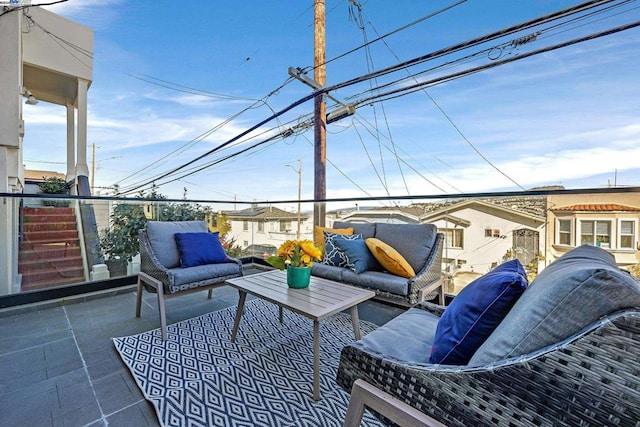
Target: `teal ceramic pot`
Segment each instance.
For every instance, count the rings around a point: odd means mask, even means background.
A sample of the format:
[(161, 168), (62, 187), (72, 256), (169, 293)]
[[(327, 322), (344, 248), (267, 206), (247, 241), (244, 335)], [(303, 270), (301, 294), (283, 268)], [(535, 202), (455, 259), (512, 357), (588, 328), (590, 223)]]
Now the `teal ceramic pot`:
[(287, 283), (290, 288), (305, 288), (309, 286), (311, 273), (311, 267), (293, 267), (289, 266), (287, 269)]

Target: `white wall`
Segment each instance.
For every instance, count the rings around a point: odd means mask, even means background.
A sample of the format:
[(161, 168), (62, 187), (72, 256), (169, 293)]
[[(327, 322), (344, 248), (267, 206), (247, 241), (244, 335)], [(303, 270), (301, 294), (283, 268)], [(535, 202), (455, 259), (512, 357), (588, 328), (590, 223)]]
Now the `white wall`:
[[(0, 193), (13, 193), (21, 191), (24, 174), (22, 167), (21, 147), (22, 141), (20, 133), (22, 114), (22, 99), (20, 92), (22, 86), (20, 37), (21, 31), (21, 11), (17, 11), (4, 14), (0, 23), (0, 39), (2, 43), (0, 50), (0, 99), (2, 103), (0, 110)], [(0, 295), (9, 294), (14, 288), (18, 287), (17, 256), (18, 244), (17, 221), (18, 215), (16, 199), (3, 198), (0, 202)]]
[[(513, 248), (513, 230), (528, 228), (517, 222), (511, 220), (473, 209), (467, 208), (455, 212), (455, 216), (471, 222), (470, 227), (457, 226), (464, 229), (463, 238), (463, 249), (443, 248), (443, 257), (448, 258), (466, 260), (465, 264), (460, 267), (459, 271), (470, 271), (484, 273), (490, 271), (493, 263), (501, 263), (503, 257), (509, 249)], [(500, 230), (500, 234), (505, 238), (485, 237), (486, 228)], [(439, 228), (454, 228), (452, 223), (441, 220), (433, 223)], [(544, 234), (540, 231), (540, 244), (544, 239)]]

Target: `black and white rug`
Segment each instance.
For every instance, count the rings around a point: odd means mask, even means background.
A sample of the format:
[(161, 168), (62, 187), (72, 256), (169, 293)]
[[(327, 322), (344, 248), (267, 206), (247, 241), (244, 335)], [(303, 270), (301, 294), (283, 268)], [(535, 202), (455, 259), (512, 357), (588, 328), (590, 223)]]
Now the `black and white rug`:
[[(313, 376), (313, 321), (285, 309), (283, 324), (278, 323), (278, 307), (260, 300), (247, 301), (235, 344), (230, 342), (236, 306), (177, 323), (168, 327), (168, 341), (162, 341), (159, 329), (132, 336), (113, 339), (116, 349), (131, 372), (144, 395), (154, 405), (161, 425), (169, 426), (342, 426), (350, 397), (335, 382), (340, 352), (344, 345), (354, 341), (351, 319), (348, 314), (341, 313), (320, 322), (321, 344), (320, 362), (321, 368), (320, 384), (322, 400), (315, 402), (312, 398)], [(362, 426), (381, 426), (381, 422), (366, 412)], [(363, 336), (375, 329), (375, 325), (361, 320), (361, 329)]]

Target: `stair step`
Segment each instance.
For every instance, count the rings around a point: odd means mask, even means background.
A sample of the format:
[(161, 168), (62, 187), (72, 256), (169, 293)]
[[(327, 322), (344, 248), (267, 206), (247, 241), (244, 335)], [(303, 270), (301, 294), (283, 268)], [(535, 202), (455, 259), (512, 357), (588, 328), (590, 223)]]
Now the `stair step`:
[(75, 258), (81, 257), (80, 247), (76, 245), (74, 246), (70, 246), (58, 243), (53, 244), (22, 244), (19, 253), (19, 263), (52, 259)]
[(33, 259), (28, 261), (22, 260), (19, 265), (19, 273), (45, 271), (47, 271), (58, 268), (83, 268), (82, 259), (79, 255), (74, 257), (51, 258), (43, 259)]
[(24, 215), (74, 215), (74, 208), (68, 207), (24, 207), (23, 210)]
[(77, 230), (59, 230), (54, 232), (48, 231), (40, 231), (24, 233), (24, 239), (23, 243), (47, 243), (78, 244), (79, 239)]
[(24, 224), (41, 223), (64, 222), (75, 223), (76, 219), (75, 215), (71, 214), (71, 215), (66, 214), (54, 215), (46, 214), (48, 215), (24, 215), (23, 220)]
[(22, 276), (21, 292), (38, 290), (84, 282), (85, 280), (83, 275), (69, 276), (65, 277), (58, 274), (56, 275), (51, 275), (46, 277), (41, 280), (32, 280), (32, 278)]
[(25, 233), (48, 231), (54, 232), (59, 231), (76, 230), (76, 225), (75, 221), (61, 222), (63, 221), (57, 221), (55, 222), (38, 222), (24, 223), (23, 229)]

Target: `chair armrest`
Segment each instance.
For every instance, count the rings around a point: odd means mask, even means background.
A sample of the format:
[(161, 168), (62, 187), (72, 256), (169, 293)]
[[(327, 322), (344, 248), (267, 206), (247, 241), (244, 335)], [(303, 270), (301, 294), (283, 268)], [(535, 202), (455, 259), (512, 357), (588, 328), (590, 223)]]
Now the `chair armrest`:
[(412, 427), (416, 426), (435, 427), (443, 427), (444, 425), (423, 413), (361, 379), (357, 379), (353, 386), (345, 419), (344, 427), (360, 427), (365, 408), (368, 408), (383, 416), (389, 420), (402, 427)]
[(414, 277), (409, 280), (409, 302), (414, 305), (426, 296), (420, 292), (423, 288), (430, 287), (427, 293), (436, 291), (440, 288), (441, 300), (441, 304), (444, 304), (444, 295), (442, 271), (442, 256), (444, 241), (444, 235), (441, 233), (437, 233), (436, 240), (425, 265)]

